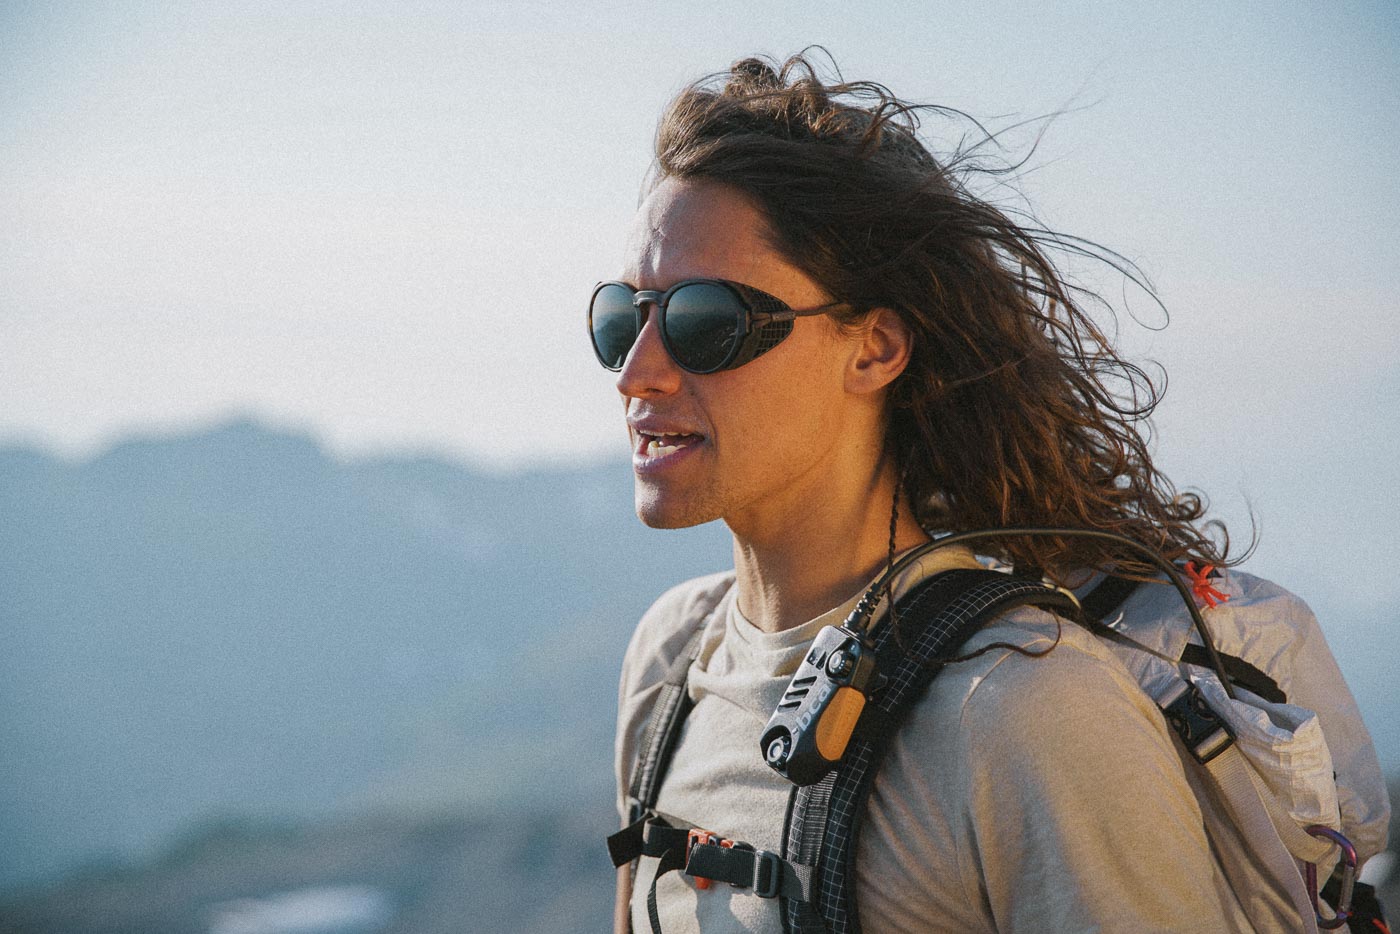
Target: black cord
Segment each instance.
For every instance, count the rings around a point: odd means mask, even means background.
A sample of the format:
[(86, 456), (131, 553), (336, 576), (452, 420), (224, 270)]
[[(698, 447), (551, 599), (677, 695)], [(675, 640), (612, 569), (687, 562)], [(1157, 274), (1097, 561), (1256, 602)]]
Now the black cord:
[(884, 576), (885, 584), (885, 596), (893, 625), (898, 626), (894, 600), (892, 592), (894, 559), (896, 544), (896, 537), (898, 518), (898, 504), (904, 481), (904, 471), (897, 467), (896, 476), (896, 485), (893, 493), (890, 519), (887, 560), (887, 570)]
[[(1093, 538), (1127, 546), (1144, 556), (1167, 575), (1185, 604), (1213, 667), (1229, 697), (1235, 699), (1236, 695), (1222, 661), (1200, 613), (1178, 569), (1155, 551), (1139, 542), (1120, 534), (1096, 530), (1053, 527), (1010, 527), (1002, 529), (981, 529), (947, 534), (915, 549), (888, 567), (884, 575), (869, 588), (845, 622), (846, 627), (856, 632), (866, 631), (883, 591), (887, 596), (895, 576), (914, 562), (932, 551), (967, 541), (1028, 535), (1063, 537)], [(890, 594), (890, 605), (893, 610), (893, 600)]]

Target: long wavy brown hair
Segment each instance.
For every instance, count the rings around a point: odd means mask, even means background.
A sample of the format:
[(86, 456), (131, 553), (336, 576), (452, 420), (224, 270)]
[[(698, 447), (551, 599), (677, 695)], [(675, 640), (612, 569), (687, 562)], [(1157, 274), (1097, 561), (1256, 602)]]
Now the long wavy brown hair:
[[(974, 120), (951, 108), (905, 103), (877, 82), (823, 81), (805, 54), (780, 64), (750, 57), (681, 91), (659, 122), (653, 182), (669, 177), (715, 180), (746, 193), (766, 216), (774, 249), (852, 310), (837, 317), (843, 325), (855, 325), (874, 308), (894, 309), (914, 335), (911, 363), (889, 390), (887, 444), (899, 467), (915, 518), (930, 532), (1013, 526), (1073, 527), (1121, 533), (1173, 560), (1228, 564), (1229, 539), (1223, 524), (1202, 522), (1207, 506), (1199, 493), (1179, 493), (1151, 461), (1147, 420), (1162, 394), (1143, 368), (1120, 357), (1086, 308), (1109, 306), (1059, 273), (1055, 260), (1071, 256), (1099, 259), (1153, 294), (1134, 263), (1092, 242), (1043, 228), (1024, 209), (1013, 213), (974, 193), (977, 183), (1012, 178), (1022, 163), (998, 156), (999, 140)], [(1115, 567), (1119, 573), (1156, 574), (1137, 554), (1096, 540), (1017, 536), (978, 549), (1022, 566), (1038, 568), (1064, 583), (1074, 569)], [(963, 123), (966, 132), (951, 153), (936, 157), (920, 138), (920, 118), (934, 115)]]

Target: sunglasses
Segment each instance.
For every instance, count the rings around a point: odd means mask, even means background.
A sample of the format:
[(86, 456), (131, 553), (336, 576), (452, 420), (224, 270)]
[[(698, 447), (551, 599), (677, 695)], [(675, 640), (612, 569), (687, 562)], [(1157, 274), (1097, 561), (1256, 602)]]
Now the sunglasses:
[(664, 348), (677, 365), (690, 373), (707, 374), (740, 367), (777, 346), (791, 333), (795, 317), (825, 314), (848, 303), (836, 302), (809, 309), (795, 310), (774, 296), (752, 287), (726, 279), (685, 279), (665, 291), (637, 290), (624, 282), (608, 281), (596, 285), (589, 304), (588, 324), (595, 355), (605, 368), (619, 372), (643, 327), (645, 306), (654, 305), (658, 329)]

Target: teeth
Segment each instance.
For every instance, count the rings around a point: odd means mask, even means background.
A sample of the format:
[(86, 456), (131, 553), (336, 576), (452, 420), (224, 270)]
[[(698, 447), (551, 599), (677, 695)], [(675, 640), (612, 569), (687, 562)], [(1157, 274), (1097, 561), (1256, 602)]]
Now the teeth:
[(678, 433), (664, 433), (659, 436), (653, 436), (646, 446), (646, 454), (650, 457), (659, 457), (671, 454), (687, 446), (683, 444), (663, 444), (660, 438), (678, 437)]

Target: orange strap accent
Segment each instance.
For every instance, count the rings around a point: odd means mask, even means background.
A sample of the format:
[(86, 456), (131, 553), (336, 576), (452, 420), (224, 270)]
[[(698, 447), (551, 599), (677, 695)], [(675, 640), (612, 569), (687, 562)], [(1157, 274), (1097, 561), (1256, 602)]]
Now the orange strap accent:
[(1198, 568), (1194, 562), (1187, 562), (1184, 569), (1192, 582), (1193, 592), (1198, 604), (1210, 608), (1214, 608), (1220, 603), (1228, 601), (1229, 597), (1211, 585), (1209, 577), (1214, 570), (1214, 565), (1206, 565), (1202, 568)]

